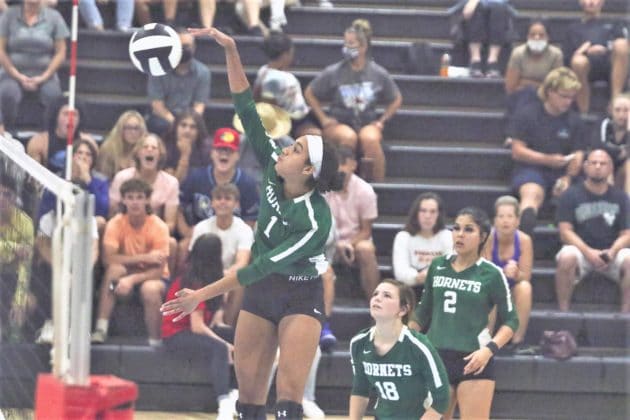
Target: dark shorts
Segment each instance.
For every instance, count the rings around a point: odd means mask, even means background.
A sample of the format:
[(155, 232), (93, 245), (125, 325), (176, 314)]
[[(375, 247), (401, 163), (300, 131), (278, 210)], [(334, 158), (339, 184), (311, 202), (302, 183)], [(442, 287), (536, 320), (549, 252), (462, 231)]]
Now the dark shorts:
[(590, 65), (589, 76), (589, 81), (598, 81), (602, 80), (607, 81), (610, 79), (611, 65), (611, 59), (610, 52), (599, 55), (588, 56), (588, 60)]
[(285, 316), (300, 314), (311, 316), (323, 324), (325, 320), (323, 296), (323, 289), (321, 277), (306, 281), (290, 281), (288, 275), (272, 274), (266, 278), (245, 288), (245, 294), (242, 309), (278, 325)]
[(548, 193), (551, 191), (558, 178), (562, 176), (563, 172), (560, 170), (554, 170), (540, 166), (526, 165), (522, 165), (515, 168), (512, 175), (512, 180), (511, 184), (512, 188), (517, 193), (521, 186), (527, 183), (534, 183), (539, 185)]
[(463, 375), (464, 368), (468, 361), (462, 359), (470, 353), (443, 349), (438, 349), (438, 352), (445, 366), (451, 386), (455, 387), (463, 381), (472, 380), (495, 380), (494, 365), (494, 357), (490, 359), (483, 371), (479, 375), (469, 374)]

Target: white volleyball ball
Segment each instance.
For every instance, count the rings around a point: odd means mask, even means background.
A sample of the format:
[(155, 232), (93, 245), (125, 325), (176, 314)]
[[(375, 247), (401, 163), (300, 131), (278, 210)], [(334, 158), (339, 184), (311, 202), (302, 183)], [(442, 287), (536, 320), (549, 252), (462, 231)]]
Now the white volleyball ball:
[(142, 72), (155, 76), (162, 76), (174, 70), (180, 62), (182, 54), (182, 47), (178, 34), (169, 26), (157, 23), (149, 23), (134, 32), (129, 42), (129, 55), (132, 62), (136, 68)]

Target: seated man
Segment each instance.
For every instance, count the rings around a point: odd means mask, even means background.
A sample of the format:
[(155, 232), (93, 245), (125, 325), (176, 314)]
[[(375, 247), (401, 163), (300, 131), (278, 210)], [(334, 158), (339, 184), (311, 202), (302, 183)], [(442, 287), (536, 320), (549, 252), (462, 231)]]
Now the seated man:
[(608, 184), (608, 178), (612, 174), (613, 164), (611, 157), (604, 149), (595, 149), (589, 153), (584, 164), (585, 180), (573, 186), (560, 198), (556, 217), (559, 229), (560, 237), (564, 245), (557, 255), (556, 290), (559, 310), (568, 311), (575, 284), (591, 271), (596, 271), (604, 273), (619, 283), (621, 290), (621, 312), (630, 312), (630, 235), (630, 220), (628, 216), (629, 198), (624, 192)]
[(14, 334), (18, 333), (24, 322), (27, 309), (29, 282), (29, 270), (33, 251), (34, 235), (34, 229), (32, 219), (16, 205), (17, 195), (16, 181), (3, 172), (0, 175), (0, 342)]
[(214, 186), (234, 183), (239, 189), (240, 197), (237, 215), (241, 217), (248, 225), (253, 226), (258, 215), (259, 201), (258, 187), (255, 181), (237, 166), (240, 158), (239, 148), (240, 140), (238, 132), (230, 128), (220, 128), (215, 132), (212, 148), (210, 152), (211, 164), (206, 167), (192, 168), (180, 188), (180, 209), (178, 215), (177, 225), (180, 235), (184, 237), (190, 237), (194, 225), (212, 215), (212, 209), (210, 205), (210, 196)]
[(107, 338), (109, 320), (117, 299), (129, 296), (138, 287), (144, 308), (144, 317), (149, 339), (149, 344), (153, 346), (160, 344), (161, 315), (159, 310), (165, 290), (165, 284), (163, 280), (169, 277), (167, 262), (169, 251), (169, 233), (168, 226), (158, 216), (151, 214), (150, 205), (152, 187), (140, 179), (134, 178), (123, 183), (120, 188), (123, 212), (115, 216), (107, 223), (103, 240), (103, 263), (106, 269), (99, 293), (99, 302), (96, 326), (92, 336), (92, 343), (103, 343)]
[(566, 63), (576, 72), (581, 84), (581, 88), (578, 93), (576, 102), (581, 113), (588, 113), (590, 106), (590, 87), (589, 82), (599, 80), (607, 80), (610, 84), (611, 98), (621, 93), (628, 77), (628, 47), (627, 30), (622, 23), (616, 23), (607, 22), (601, 18), (601, 13), (605, 0), (579, 0), (583, 13), (582, 19), (569, 26), (563, 46), (563, 51)]
[(512, 188), (520, 195), (521, 230), (531, 236), (536, 224), (536, 216), (548, 193), (558, 196), (568, 188), (574, 176), (580, 173), (583, 153), (586, 143), (584, 126), (577, 114), (570, 110), (574, 98), (581, 85), (576, 76), (569, 68), (561, 67), (550, 72), (538, 90), (538, 99), (516, 110), (513, 121), (508, 130), (508, 137), (512, 138), (512, 157), (515, 162), (512, 178)]
[(147, 96), (150, 100), (151, 112), (146, 119), (148, 131), (152, 132), (163, 138), (173, 123), (177, 114), (191, 108), (198, 114), (203, 116), (206, 104), (210, 97), (211, 74), (206, 65), (194, 58), (195, 46), (195, 38), (184, 29), (179, 32), (182, 48), (182, 59), (174, 71), (163, 76), (148, 76)]
[(377, 202), (377, 197), (372, 186), (354, 173), (357, 168), (357, 162), (354, 152), (350, 147), (342, 146), (339, 150), (339, 170), (345, 174), (344, 185), (341, 191), (327, 193), (325, 197), (330, 207), (336, 226), (336, 233), (335, 250), (331, 262), (344, 264), (350, 266), (358, 267), (362, 289), (367, 299), (371, 297), (372, 293), (380, 281), (375, 247), (372, 241), (372, 223), (378, 217)]
[[(240, 194), (236, 185), (229, 183), (222, 185), (218, 185), (213, 188), (211, 205), (214, 212), (213, 216), (196, 224), (187, 248), (179, 250), (178, 257), (181, 253), (186, 256), (193, 248), (195, 241), (202, 235), (210, 233), (217, 235), (221, 239), (222, 249), (222, 259), (224, 270), (235, 272), (249, 263), (254, 236), (252, 228), (239, 217), (233, 214), (239, 204)], [(236, 326), (236, 318), (241, 307), (244, 289), (238, 288), (229, 292), (225, 295), (224, 314), (224, 322), (232, 326)], [(185, 238), (182, 242), (188, 242)]]

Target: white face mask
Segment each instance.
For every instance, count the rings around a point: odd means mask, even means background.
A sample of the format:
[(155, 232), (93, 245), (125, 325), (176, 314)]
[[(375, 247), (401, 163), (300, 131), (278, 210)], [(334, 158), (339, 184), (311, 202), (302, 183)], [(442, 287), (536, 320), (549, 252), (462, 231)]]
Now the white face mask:
[(535, 53), (539, 53), (543, 52), (546, 48), (548, 44), (548, 40), (527, 40), (527, 46), (530, 51)]

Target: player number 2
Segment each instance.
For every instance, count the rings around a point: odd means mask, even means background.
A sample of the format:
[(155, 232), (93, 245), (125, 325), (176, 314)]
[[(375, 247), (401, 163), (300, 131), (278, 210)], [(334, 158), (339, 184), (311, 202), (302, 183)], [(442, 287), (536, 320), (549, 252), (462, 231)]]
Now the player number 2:
[(270, 233), (271, 230), (273, 226), (277, 221), (278, 220), (277, 216), (271, 216), (270, 222), (269, 223), (264, 231), (265, 236), (269, 237)]
[(376, 381), (375, 384), (380, 394), (381, 398), (388, 400), (395, 401), (399, 400), (399, 395), (397, 391), (396, 386), (394, 382), (381, 382)]
[(451, 313), (455, 313), (456, 311), (456, 307), (457, 293), (453, 291), (445, 291), (444, 296), (445, 297), (444, 304), (444, 312)]

